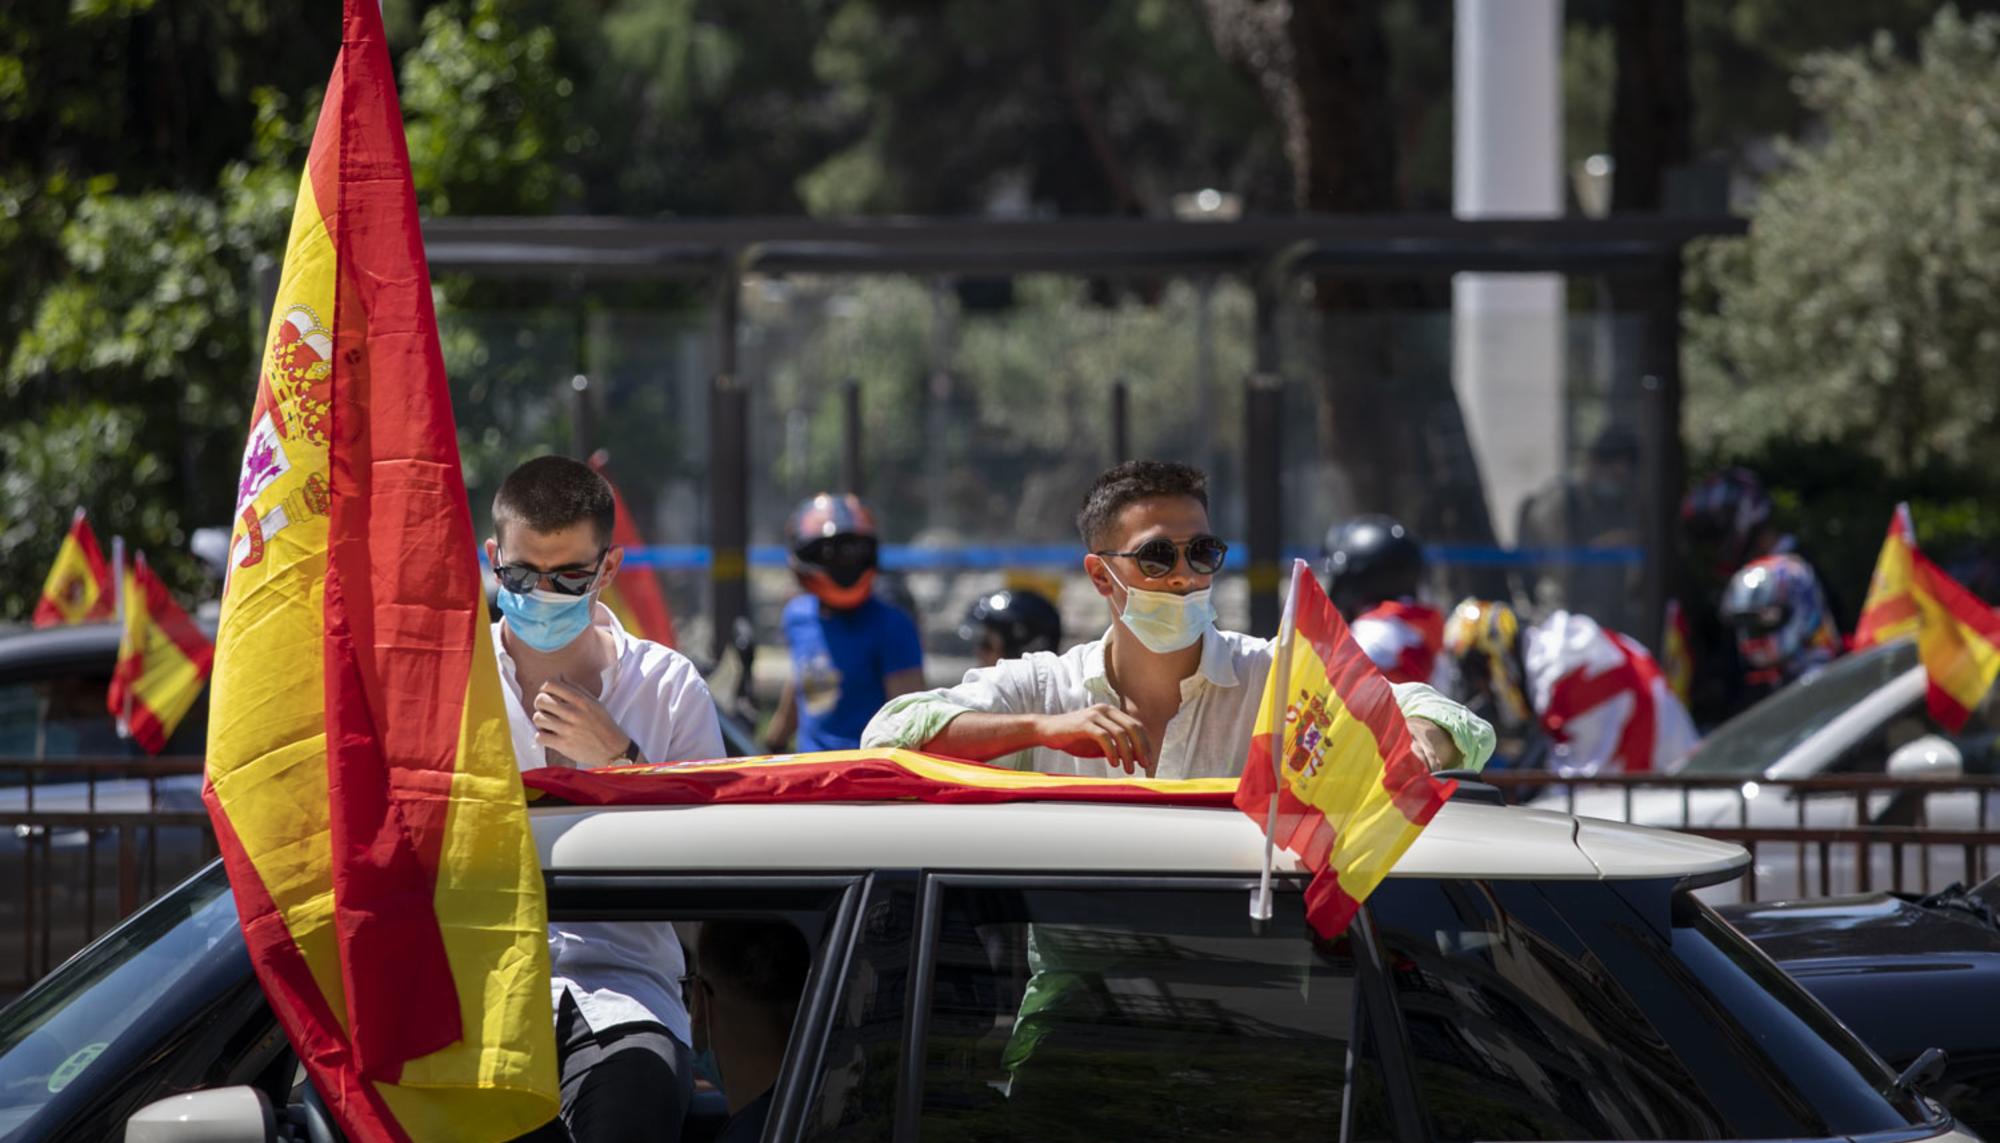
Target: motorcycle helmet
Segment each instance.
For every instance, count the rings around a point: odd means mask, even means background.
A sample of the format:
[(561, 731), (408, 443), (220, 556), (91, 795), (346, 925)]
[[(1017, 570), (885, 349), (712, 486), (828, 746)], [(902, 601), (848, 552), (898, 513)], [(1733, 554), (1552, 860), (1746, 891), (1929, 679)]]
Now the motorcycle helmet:
[(1032, 652), (1057, 650), (1061, 640), (1061, 620), (1056, 607), (1042, 595), (1029, 590), (1003, 590), (975, 599), (959, 629), (960, 636), (977, 650), (986, 643), (989, 633), (998, 637), (998, 658), (1017, 658)]
[(1520, 627), (1518, 616), (1508, 603), (1468, 598), (1455, 605), (1444, 627), (1443, 652), (1451, 656), (1466, 697), (1489, 694), (1502, 719), (1511, 725), (1524, 725), (1534, 717), (1526, 695), (1525, 672), (1519, 647)]
[(1681, 506), (1681, 519), (1684, 532), (1693, 543), (1715, 547), (1725, 572), (1734, 569), (1747, 558), (1752, 537), (1772, 516), (1772, 502), (1756, 474), (1744, 468), (1730, 468), (1707, 477), (1687, 495)]
[(1325, 568), (1328, 595), (1344, 618), (1351, 619), (1381, 601), (1415, 596), (1425, 567), (1422, 546), (1400, 522), (1386, 515), (1363, 515), (1332, 528), (1327, 535)]
[(1788, 680), (1829, 657), (1834, 649), (1829, 615), (1815, 576), (1808, 565), (1796, 555), (1782, 554), (1754, 560), (1736, 572), (1725, 587), (1719, 610), (1722, 621), (1734, 632), (1739, 653), (1752, 671), (1775, 671)]
[(873, 515), (858, 497), (850, 494), (820, 493), (801, 503), (789, 519), (786, 535), (790, 549), (789, 562), (802, 588), (836, 610), (852, 610), (870, 598), (878, 566), (878, 537)]

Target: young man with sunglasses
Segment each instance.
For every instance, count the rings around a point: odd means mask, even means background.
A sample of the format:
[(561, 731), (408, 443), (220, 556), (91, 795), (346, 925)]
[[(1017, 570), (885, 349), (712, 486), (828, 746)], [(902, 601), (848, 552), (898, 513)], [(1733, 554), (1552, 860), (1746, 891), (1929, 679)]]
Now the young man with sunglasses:
[(920, 636), (911, 616), (875, 595), (879, 543), (873, 513), (853, 494), (819, 493), (798, 506), (787, 525), (791, 567), (803, 592), (785, 606), (782, 622), (793, 668), (763, 742), (772, 753), (784, 751), (796, 732), (798, 751), (852, 750), (859, 744), (861, 730), (885, 701), (922, 688), (923, 651)]
[[(1135, 460), (1109, 469), (1092, 485), (1076, 521), (1087, 550), (1083, 568), (1115, 617), (1104, 637), (1059, 655), (1039, 653), (970, 672), (960, 685), (891, 700), (870, 723), (862, 739), (867, 747), (897, 746), (1049, 773), (1109, 776), (1115, 771), (1173, 779), (1234, 776), (1241, 771), (1271, 661), (1271, 641), (1216, 629), (1209, 585), (1226, 560), (1227, 546), (1209, 530), (1206, 477), (1190, 465)], [(1394, 689), (1420, 755), (1432, 769), (1482, 766), (1493, 750), (1493, 731), (1484, 721), (1424, 684), (1398, 684)]]
[[(495, 642), (517, 760), (523, 769), (718, 758), (725, 753), (717, 716), (707, 687), (691, 663), (673, 650), (627, 634), (597, 595), (618, 573), (624, 552), (612, 543), (616, 505), (609, 485), (584, 463), (546, 455), (519, 466), (503, 481), (493, 505), (495, 535), (485, 546), (499, 586)], [(560, 1118), (526, 1138), (538, 1141), (676, 1140), (691, 1097), (690, 1026), (679, 983), (686, 961), (670, 923), (559, 923), (551, 926), (550, 943), (562, 1103)]]

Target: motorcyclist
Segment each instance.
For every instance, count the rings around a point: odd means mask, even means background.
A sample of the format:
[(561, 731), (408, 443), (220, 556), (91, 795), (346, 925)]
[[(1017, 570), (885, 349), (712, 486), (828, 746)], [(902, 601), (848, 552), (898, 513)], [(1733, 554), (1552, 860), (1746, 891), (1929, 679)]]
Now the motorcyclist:
[(1362, 515), (1332, 528), (1327, 535), (1325, 572), (1329, 597), (1348, 624), (1355, 640), (1391, 682), (1421, 682), (1446, 690), (1449, 678), (1440, 672), (1440, 650), (1443, 642), (1444, 614), (1417, 599), (1425, 567), (1422, 545), (1399, 521), (1383, 514)]
[(1798, 555), (1787, 553), (1764, 556), (1748, 563), (1731, 577), (1722, 596), (1719, 615), (1734, 635), (1737, 652), (1745, 666), (1745, 682), (1757, 692), (1767, 692), (1815, 671), (1840, 654), (1841, 642), (1822, 591), (1809, 565)]
[(787, 526), (791, 566), (802, 590), (783, 610), (783, 625), (793, 669), (763, 743), (771, 752), (783, 751), (796, 730), (798, 750), (854, 749), (864, 726), (886, 700), (921, 688), (923, 657), (920, 635), (910, 616), (875, 595), (879, 542), (874, 516), (856, 495), (822, 492), (798, 505)]
[(1670, 770), (1691, 751), (1699, 735), (1651, 654), (1635, 640), (1604, 628), (1587, 616), (1559, 610), (1525, 629), (1511, 607), (1503, 602), (1467, 598), (1455, 607), (1445, 627), (1444, 644), (1463, 692), (1457, 696), (1475, 710), (1490, 709), (1496, 722), (1533, 725), (1547, 738), (1544, 767), (1572, 777), (1621, 772), (1634, 773)]
[(1047, 598), (1031, 590), (1004, 589), (979, 597), (969, 608), (959, 630), (960, 636), (972, 646), (980, 667), (990, 667), (1004, 659), (1018, 658), (1033, 652), (1057, 652), (1062, 638), (1060, 613)]

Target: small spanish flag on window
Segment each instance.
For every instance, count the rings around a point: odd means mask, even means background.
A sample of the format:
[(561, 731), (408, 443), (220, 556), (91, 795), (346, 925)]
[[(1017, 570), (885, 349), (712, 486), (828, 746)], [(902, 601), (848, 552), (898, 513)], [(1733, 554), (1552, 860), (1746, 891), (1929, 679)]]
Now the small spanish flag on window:
[(122, 735), (136, 740), (150, 755), (160, 753), (207, 683), (213, 662), (213, 646), (168, 592), (164, 584), (146, 563), (143, 553), (136, 553), (125, 573), (123, 629), (107, 702)]
[(1322, 936), (1331, 940), (1345, 930), (1361, 906), (1456, 788), (1455, 782), (1434, 778), (1417, 754), (1390, 685), (1350, 636), (1346, 625), (1303, 561), (1295, 561), (1292, 583), (1274, 651), (1262, 709), (1234, 804), (1269, 830), (1269, 840), (1293, 852), (1315, 874), (1306, 894), (1307, 919)]
[(109, 620), (115, 616), (115, 596), (111, 573), (83, 509), (79, 507), (47, 577), (32, 617), (33, 627), (40, 628)]
[(1857, 649), (1914, 635), (1928, 680), (1927, 706), (1932, 717), (1952, 732), (1961, 729), (2000, 676), (2000, 614), (1938, 568), (1917, 546), (1908, 505), (1898, 505), (1880, 554), (1854, 640)]

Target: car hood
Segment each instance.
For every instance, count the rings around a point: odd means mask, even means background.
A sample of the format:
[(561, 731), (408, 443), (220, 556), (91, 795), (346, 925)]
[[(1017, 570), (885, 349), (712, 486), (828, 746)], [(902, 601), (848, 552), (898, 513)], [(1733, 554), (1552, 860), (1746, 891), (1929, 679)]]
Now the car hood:
[(1926, 907), (1886, 892), (1844, 897), (1731, 905), (1717, 911), (1779, 962), (1820, 961), (1877, 961), (1887, 958), (1909, 957), (1930, 960), (1984, 956), (2000, 958), (2000, 931), (1961, 911)]

